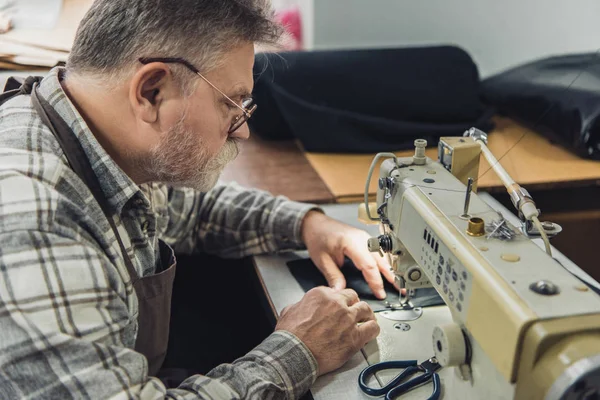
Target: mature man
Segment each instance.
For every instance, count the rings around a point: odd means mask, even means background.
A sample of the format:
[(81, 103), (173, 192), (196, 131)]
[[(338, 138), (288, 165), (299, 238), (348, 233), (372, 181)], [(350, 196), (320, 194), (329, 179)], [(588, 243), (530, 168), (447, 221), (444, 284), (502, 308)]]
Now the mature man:
[[(383, 297), (382, 274), (392, 279), (385, 261), (365, 251), (366, 233), (330, 219), (314, 207), (234, 185), (215, 185), (222, 168), (237, 155), (237, 141), (249, 137), (246, 121), (254, 110), (249, 99), (253, 83), (254, 43), (276, 41), (279, 31), (271, 22), (268, 5), (259, 0), (97, 0), (81, 23), (66, 69), (56, 68), (40, 82), (29, 81), (0, 108), (0, 399), (23, 398), (297, 398), (309, 388), (317, 376), (336, 369), (379, 332), (371, 309), (347, 288), (338, 268), (346, 255), (354, 260), (378, 297)], [(230, 364), (219, 366), (205, 376), (191, 376), (177, 388), (168, 390), (156, 376), (166, 351), (174, 258), (168, 243), (181, 253), (205, 252), (229, 258), (305, 247), (332, 287), (311, 290), (300, 302), (283, 311), (274, 333), (247, 355)]]

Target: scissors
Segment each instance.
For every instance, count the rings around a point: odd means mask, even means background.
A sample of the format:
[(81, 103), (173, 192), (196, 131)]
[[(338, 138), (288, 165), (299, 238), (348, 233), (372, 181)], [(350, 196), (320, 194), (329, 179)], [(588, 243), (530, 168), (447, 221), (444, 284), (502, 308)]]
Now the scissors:
[[(415, 360), (399, 361), (387, 361), (374, 364), (364, 369), (360, 374), (358, 380), (360, 389), (365, 393), (372, 396), (380, 396), (385, 395), (385, 400), (391, 400), (431, 380), (433, 384), (433, 390), (432, 395), (426, 400), (435, 400), (439, 399), (441, 392), (441, 382), (437, 371), (441, 366), (436, 358), (433, 357), (420, 364)], [(399, 369), (404, 368), (405, 370), (389, 382), (388, 384), (381, 388), (374, 388), (367, 386), (366, 379), (377, 372), (390, 369)], [(422, 373), (414, 378), (411, 376)]]

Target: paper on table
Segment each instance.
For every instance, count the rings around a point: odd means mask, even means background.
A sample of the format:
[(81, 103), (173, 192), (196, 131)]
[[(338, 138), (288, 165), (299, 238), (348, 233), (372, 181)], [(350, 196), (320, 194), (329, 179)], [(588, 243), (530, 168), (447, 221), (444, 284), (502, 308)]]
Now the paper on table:
[(45, 58), (60, 61), (66, 61), (68, 54), (67, 52), (51, 50), (23, 44), (10, 42), (4, 40), (2, 35), (0, 35), (0, 58), (21, 56), (26, 57)]
[(58, 21), (62, 4), (62, 0), (0, 0), (0, 9), (7, 7), (7, 13), (11, 18), (14, 29), (53, 29)]
[[(71, 49), (77, 28), (81, 20), (92, 3), (92, 0), (64, 0), (58, 21), (55, 27), (49, 30), (29, 29), (15, 29), (7, 33), (0, 36), (6, 41), (17, 43), (26, 44), (42, 48), (67, 52)], [(3, 52), (0, 46), (0, 53)]]
[[(0, 59), (0, 70), (21, 71), (25, 71), (29, 72), (34, 71), (47, 71), (47, 68), (37, 66), (33, 66), (20, 64), (16, 64), (9, 60)], [(4, 87), (4, 83), (5, 79), (3, 77), (0, 73), (0, 91)]]
[(67, 52), (54, 51), (32, 46), (4, 41), (2, 35), (0, 35), (0, 61), (6, 62), (13, 66), (17, 65), (42, 67), (51, 68), (62, 62), (66, 62), (68, 56)]

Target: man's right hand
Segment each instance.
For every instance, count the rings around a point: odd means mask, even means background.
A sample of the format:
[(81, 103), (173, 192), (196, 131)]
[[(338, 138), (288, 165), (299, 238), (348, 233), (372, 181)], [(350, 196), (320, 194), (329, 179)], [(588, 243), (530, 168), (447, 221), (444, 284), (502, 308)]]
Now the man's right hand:
[(356, 292), (350, 289), (336, 291), (328, 287), (318, 287), (307, 292), (300, 302), (285, 308), (281, 314), (275, 330), (285, 330), (294, 334), (307, 346), (316, 359), (319, 367), (319, 376), (343, 366), (345, 362), (368, 342), (375, 338), (379, 334), (380, 330), (372, 310), (366, 302), (360, 301)]

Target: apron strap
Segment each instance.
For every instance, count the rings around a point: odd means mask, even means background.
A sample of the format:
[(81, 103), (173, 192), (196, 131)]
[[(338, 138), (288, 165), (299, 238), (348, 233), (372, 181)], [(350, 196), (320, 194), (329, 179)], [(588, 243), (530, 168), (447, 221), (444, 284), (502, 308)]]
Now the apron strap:
[(44, 78), (40, 76), (30, 76), (24, 80), (21, 78), (9, 77), (6, 82), (3, 93), (0, 93), (0, 106), (15, 96), (23, 94), (26, 95), (32, 93), (33, 85), (41, 81)]
[(129, 256), (113, 219), (110, 214), (108, 202), (102, 190), (98, 179), (91, 166), (79, 141), (72, 130), (64, 120), (48, 102), (47, 100), (37, 94), (37, 88), (38, 83), (34, 82), (30, 91), (33, 105), (43, 122), (52, 132), (61, 146), (66, 157), (72, 169), (88, 187), (101, 208), (106, 217), (120, 247), (128, 271), (133, 282), (136, 282), (139, 278), (136, 270)]

